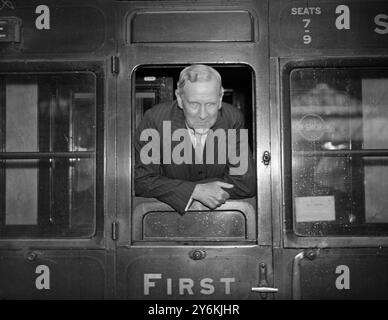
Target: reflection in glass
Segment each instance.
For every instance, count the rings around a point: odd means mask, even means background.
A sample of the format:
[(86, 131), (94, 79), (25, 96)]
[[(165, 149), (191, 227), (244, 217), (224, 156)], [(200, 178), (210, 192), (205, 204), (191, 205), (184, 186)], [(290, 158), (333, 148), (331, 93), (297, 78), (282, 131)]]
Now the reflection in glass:
[(388, 157), (383, 157), (388, 147), (388, 95), (386, 91), (388, 84), (388, 72), (382, 70), (321, 68), (311, 69), (294, 69), (291, 74), (291, 101), (292, 185), (294, 204), (294, 217), (296, 232), (302, 235), (344, 235), (348, 234), (365, 235), (388, 233), (388, 227), (383, 225), (388, 222), (388, 213), (384, 210), (388, 205), (388, 198), (385, 191), (387, 186), (384, 181), (388, 181)]

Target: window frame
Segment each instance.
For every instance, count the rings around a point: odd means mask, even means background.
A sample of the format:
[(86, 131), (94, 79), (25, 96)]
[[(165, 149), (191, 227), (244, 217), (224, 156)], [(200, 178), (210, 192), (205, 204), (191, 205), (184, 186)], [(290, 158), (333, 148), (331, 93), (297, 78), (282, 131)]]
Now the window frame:
[[(137, 231), (133, 229), (142, 222), (147, 213), (141, 217), (134, 217), (135, 208), (134, 205), (136, 203), (135, 198), (143, 198), (135, 196), (134, 187), (135, 153), (134, 146), (132, 143), (131, 148), (131, 164), (130, 168), (131, 172), (131, 207), (129, 221), (131, 231), (130, 234), (129, 243), (137, 247), (157, 245), (160, 246), (167, 246), (192, 245), (199, 246), (214, 245), (227, 246), (231, 245), (244, 246), (248, 246), (257, 244), (259, 240), (259, 216), (257, 208), (258, 191), (254, 197), (243, 199), (248, 205), (253, 206), (253, 212), (244, 213), (247, 225), (251, 221), (250, 219), (254, 218), (254, 228), (246, 226), (246, 238), (241, 240), (236, 240), (232, 238), (218, 238), (214, 237), (210, 238), (199, 237), (194, 239), (190, 238), (183, 238), (178, 240), (177, 238), (171, 238), (152, 240), (140, 240)], [(254, 165), (257, 168), (256, 149), (257, 142), (256, 131), (256, 93), (256, 78), (255, 71), (252, 65), (243, 63), (232, 63), (228, 64), (218, 63), (209, 63), (203, 62), (207, 65), (217, 68), (235, 68), (242, 67), (250, 70), (251, 92), (251, 111), (253, 116), (252, 129), (252, 154)], [(130, 97), (132, 106), (136, 106), (136, 74), (139, 70), (160, 68), (158, 70), (167, 69), (177, 69), (178, 73), (190, 64), (172, 63), (161, 64), (145, 63), (136, 66), (130, 73), (130, 78), (131, 90)], [(132, 108), (130, 115), (132, 124), (131, 136), (134, 140), (136, 129), (136, 108)], [(176, 100), (175, 91), (173, 93), (173, 100)], [(256, 179), (258, 175), (257, 169), (256, 170)], [(173, 88), (175, 87), (176, 83), (173, 83)], [(158, 200), (154, 198), (146, 198), (149, 199)], [(160, 203), (166, 206), (163, 202)]]
[(279, 78), (281, 82), (279, 87), (281, 100), (280, 109), (282, 164), (283, 169), (282, 176), (282, 197), (284, 205), (282, 214), (283, 238), (283, 243), (285, 247), (300, 247), (304, 248), (315, 247), (323, 248), (328, 247), (379, 247), (384, 245), (388, 245), (388, 236), (354, 235), (343, 235), (339, 236), (333, 235), (316, 236), (298, 235), (294, 227), (292, 187), (292, 152), (291, 129), (291, 104), (290, 97), (291, 73), (294, 69), (313, 68), (387, 68), (388, 64), (388, 59), (384, 58), (366, 57), (353, 58), (347, 57), (330, 57), (326, 58), (312, 58), (298, 59), (284, 58), (280, 59)]
[[(94, 230), (91, 235), (86, 236), (70, 237), (46, 236), (28, 237), (22, 234), (18, 237), (8, 237), (0, 238), (0, 247), (17, 246), (15, 247), (29, 245), (39, 246), (44, 244), (45, 247), (55, 247), (59, 246), (70, 247), (103, 247), (104, 229), (104, 201), (103, 197), (104, 173), (104, 120), (103, 116), (104, 104), (104, 86), (105, 70), (103, 62), (93, 61), (52, 61), (48, 62), (28, 61), (28, 63), (23, 63), (19, 61), (2, 61), (0, 64), (0, 73), (17, 73), (46, 74), (65, 73), (69, 74), (74, 73), (92, 73), (95, 77), (96, 85), (95, 89), (96, 107), (95, 114), (96, 124), (95, 135), (95, 151), (90, 152), (95, 154), (95, 199), (94, 203), (95, 209), (94, 218)], [(59, 159), (72, 158), (65, 152), (52, 152), (60, 155)], [(50, 158), (50, 153), (43, 153), (36, 152), (46, 158)], [(24, 226), (15, 226), (15, 231), (19, 228)], [(7, 156), (7, 151), (1, 154)], [(20, 153), (21, 158), (24, 153)], [(33, 152), (30, 156), (34, 157)]]

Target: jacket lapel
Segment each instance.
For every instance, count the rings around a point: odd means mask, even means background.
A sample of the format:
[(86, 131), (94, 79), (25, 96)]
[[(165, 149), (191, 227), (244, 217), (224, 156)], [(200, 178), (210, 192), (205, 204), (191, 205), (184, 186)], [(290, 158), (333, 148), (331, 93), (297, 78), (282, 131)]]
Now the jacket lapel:
[[(183, 110), (179, 108), (176, 101), (174, 101), (172, 106), (171, 113), (171, 134), (173, 135), (174, 131), (178, 129), (186, 129), (186, 125)], [(228, 125), (226, 120), (223, 116), (223, 107), (219, 111), (216, 121), (212, 128), (213, 132), (218, 129), (222, 129), (226, 130), (226, 141), (227, 139), (227, 127)], [(192, 144), (189, 136), (187, 136), (188, 142), (190, 143), (192, 152), (192, 164), (195, 164), (195, 150)], [(214, 160), (217, 164), (218, 152), (217, 143), (215, 143), (214, 154)], [(181, 142), (178, 141), (171, 141), (171, 150), (173, 151), (176, 146)], [(206, 164), (206, 141), (203, 153), (203, 164)], [(216, 166), (207, 166), (207, 170), (211, 170), (211, 168)]]

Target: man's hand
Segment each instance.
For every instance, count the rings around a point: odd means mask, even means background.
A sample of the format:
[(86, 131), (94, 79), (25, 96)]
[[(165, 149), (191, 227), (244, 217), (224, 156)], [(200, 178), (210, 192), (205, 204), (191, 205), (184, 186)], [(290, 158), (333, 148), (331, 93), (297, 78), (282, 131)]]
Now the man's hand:
[(192, 198), (200, 202), (209, 208), (214, 209), (225, 203), (226, 200), (230, 197), (229, 193), (222, 189), (225, 188), (229, 189), (234, 187), (234, 185), (224, 182), (217, 181), (203, 184), (197, 184), (193, 191)]

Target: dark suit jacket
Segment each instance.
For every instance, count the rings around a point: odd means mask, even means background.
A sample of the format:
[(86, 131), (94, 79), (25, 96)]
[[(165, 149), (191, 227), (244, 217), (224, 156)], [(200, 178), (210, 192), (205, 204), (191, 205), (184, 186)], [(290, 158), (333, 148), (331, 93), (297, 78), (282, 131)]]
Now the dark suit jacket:
[[(163, 121), (171, 121), (171, 132), (177, 129), (186, 129), (184, 114), (175, 101), (156, 105), (146, 112), (136, 131), (135, 144), (135, 192), (137, 196), (156, 198), (168, 204), (182, 215), (196, 184), (214, 181), (222, 181), (235, 185), (230, 189), (225, 189), (230, 195), (231, 200), (252, 197), (256, 192), (256, 173), (250, 149), (248, 153), (248, 166), (247, 172), (243, 175), (230, 175), (229, 168), (233, 166), (228, 160), (223, 164), (218, 163), (218, 157), (217, 142), (214, 143), (215, 147), (214, 154), (215, 164), (206, 164), (203, 159), (203, 164), (195, 164), (193, 148), (193, 161), (189, 164), (174, 164), (173, 159), (171, 164), (163, 164), (163, 143), (166, 147), (166, 140), (171, 137), (163, 137)], [(149, 141), (140, 141), (141, 132), (145, 129), (155, 129), (160, 135), (160, 150), (161, 164), (143, 164), (140, 158), (140, 151)], [(224, 103), (219, 111), (216, 122), (212, 128), (213, 132), (219, 129), (242, 129), (244, 125), (244, 119), (241, 111), (229, 104)], [(171, 150), (181, 142), (172, 140)], [(240, 150), (238, 137), (237, 142), (237, 151)], [(204, 151), (204, 159), (206, 158), (206, 151)]]

